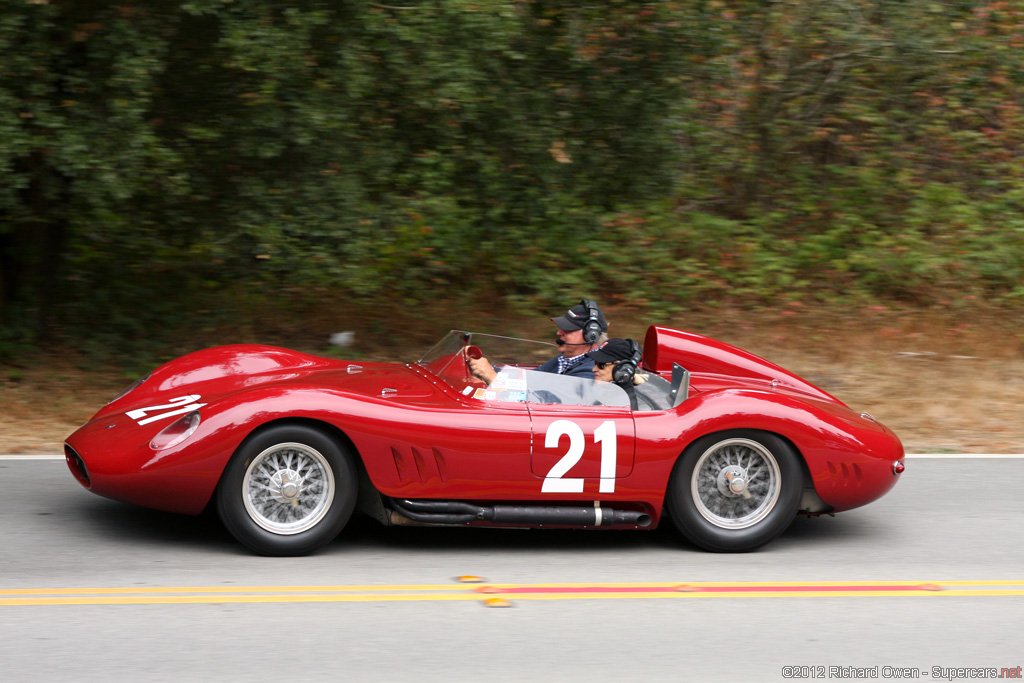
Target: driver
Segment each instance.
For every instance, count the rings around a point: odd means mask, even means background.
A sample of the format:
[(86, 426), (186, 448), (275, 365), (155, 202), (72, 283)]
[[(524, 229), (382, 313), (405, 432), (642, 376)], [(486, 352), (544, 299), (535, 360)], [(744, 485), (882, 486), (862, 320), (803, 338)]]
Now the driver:
[[(594, 300), (584, 299), (569, 309), (565, 315), (550, 319), (557, 325), (557, 343), (560, 349), (558, 355), (537, 367), (537, 371), (581, 377), (593, 378), (594, 361), (585, 354), (601, 346), (607, 339), (608, 324), (602, 311)], [(489, 385), (495, 379), (497, 372), (487, 358), (469, 359), (467, 361), (473, 375)]]

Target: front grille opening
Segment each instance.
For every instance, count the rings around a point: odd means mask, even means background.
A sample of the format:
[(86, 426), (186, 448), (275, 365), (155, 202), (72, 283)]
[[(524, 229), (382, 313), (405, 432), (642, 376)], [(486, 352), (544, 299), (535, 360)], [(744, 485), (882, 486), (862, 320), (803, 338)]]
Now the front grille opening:
[(90, 488), (90, 477), (85, 463), (76, 451), (66, 444), (64, 446), (66, 461), (71, 472), (81, 484), (87, 488)]

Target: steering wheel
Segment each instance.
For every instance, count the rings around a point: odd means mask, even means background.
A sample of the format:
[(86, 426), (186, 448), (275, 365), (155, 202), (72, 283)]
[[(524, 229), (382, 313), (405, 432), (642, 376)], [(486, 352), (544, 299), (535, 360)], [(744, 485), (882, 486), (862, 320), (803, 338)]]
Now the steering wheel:
[(464, 359), (467, 373), (466, 377), (466, 381), (470, 381), (474, 378), (469, 361), (471, 359), (479, 359), (483, 357), (481, 349), (474, 345), (468, 345), (464, 347)]

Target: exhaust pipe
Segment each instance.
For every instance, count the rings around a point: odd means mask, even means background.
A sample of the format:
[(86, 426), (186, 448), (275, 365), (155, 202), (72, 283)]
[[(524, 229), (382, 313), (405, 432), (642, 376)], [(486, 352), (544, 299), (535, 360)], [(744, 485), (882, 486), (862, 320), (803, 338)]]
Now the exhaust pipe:
[(424, 523), (461, 525), (476, 521), (485, 521), (501, 525), (513, 524), (597, 527), (619, 525), (649, 526), (652, 521), (651, 516), (643, 512), (599, 507), (506, 505), (482, 506), (456, 501), (393, 499), (392, 504), (397, 511), (411, 520)]
[(494, 505), (487, 520), (499, 524), (542, 524), (580, 526), (610, 526), (620, 524), (627, 524), (645, 527), (651, 524), (651, 517), (645, 513), (636, 511), (628, 511), (597, 507), (554, 506), (548, 507), (536, 506)]

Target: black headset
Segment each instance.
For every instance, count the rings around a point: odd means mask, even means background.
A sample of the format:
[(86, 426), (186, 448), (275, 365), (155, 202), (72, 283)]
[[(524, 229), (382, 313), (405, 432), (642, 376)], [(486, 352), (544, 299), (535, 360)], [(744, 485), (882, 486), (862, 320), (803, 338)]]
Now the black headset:
[(618, 385), (628, 385), (632, 383), (634, 377), (642, 357), (642, 352), (638, 343), (633, 339), (628, 339), (631, 354), (630, 358), (617, 362), (614, 366), (612, 376), (613, 382)]
[(580, 301), (586, 310), (588, 318), (582, 329), (583, 333), (584, 342), (588, 344), (596, 343), (599, 339), (603, 331), (599, 319), (600, 310), (595, 301), (589, 299), (585, 299)]

